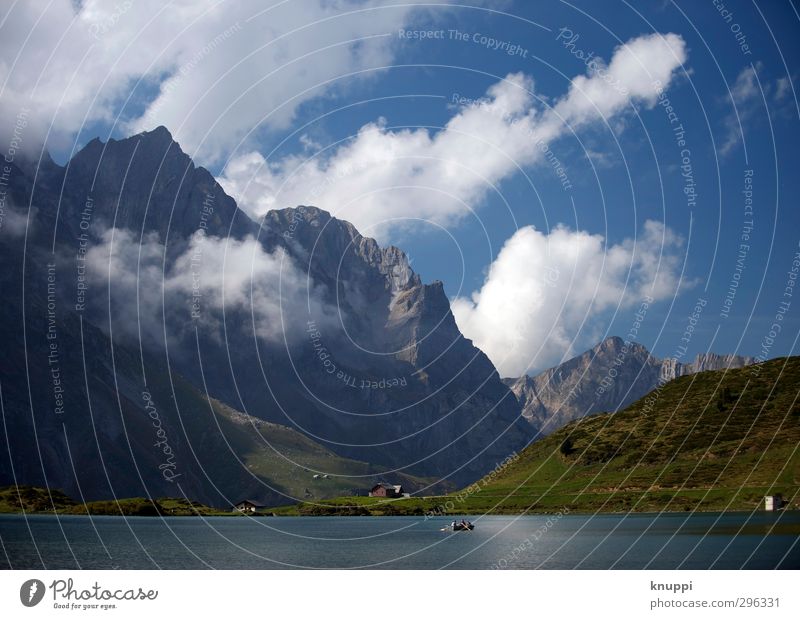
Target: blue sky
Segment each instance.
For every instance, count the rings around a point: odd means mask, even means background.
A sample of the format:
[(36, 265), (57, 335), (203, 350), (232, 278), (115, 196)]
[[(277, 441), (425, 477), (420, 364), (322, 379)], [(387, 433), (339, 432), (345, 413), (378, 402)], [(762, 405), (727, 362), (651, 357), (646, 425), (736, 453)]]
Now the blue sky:
[[(325, 141), (350, 137), (363, 124), (383, 115), (390, 126), (442, 126), (451, 117), (453, 96), (482, 97), (489, 85), (511, 72), (522, 71), (534, 77), (537, 91), (554, 98), (564, 93), (568, 80), (585, 71), (585, 66), (556, 40), (561, 27), (579, 34), (579, 48), (607, 59), (619, 43), (649, 32), (676, 32), (686, 40), (690, 58), (667, 93), (685, 130), (698, 197), (694, 206), (688, 206), (680, 166), (681, 154), (663, 108), (642, 106), (618, 120), (621, 127), (594, 127), (579, 134), (579, 139), (564, 138), (552, 147), (568, 171), (574, 189), (566, 193), (548, 165), (540, 164), (526, 170), (536, 190), (521, 173), (501, 182), (502, 196), (489, 194), (480, 209), (480, 222), (468, 219), (444, 231), (431, 227), (400, 235), (397, 242), (411, 255), (424, 280), (443, 279), (449, 296), (459, 296), (480, 288), (491, 260), (518, 226), (533, 225), (542, 230), (559, 223), (604, 235), (610, 243), (634, 236), (645, 218), (662, 220), (687, 240), (685, 279), (676, 298), (660, 301), (649, 309), (638, 339), (660, 356), (689, 356), (709, 350), (759, 356), (780, 302), (800, 237), (797, 164), (798, 112), (792, 89), (781, 93), (779, 81), (793, 78), (798, 70), (797, 16), (787, 2), (762, 5), (765, 21), (750, 3), (727, 3), (736, 24), (740, 24), (751, 53), (744, 54), (730, 26), (711, 3), (683, 3), (685, 14), (664, 2), (653, 3), (639, 15), (624, 6), (590, 18), (565, 5), (518, 2), (506, 7), (517, 18), (473, 9), (415, 23), (422, 28), (445, 29), (445, 40), (399, 42), (395, 63), (401, 65), (354, 89), (344, 100), (355, 101), (376, 96), (421, 95), (360, 105), (335, 116), (316, 129)], [(732, 307), (723, 319), (723, 305), (736, 272), (746, 217), (744, 197), (745, 170), (753, 170), (753, 229)], [(477, 43), (452, 41), (449, 30), (473, 34), (477, 32), (527, 49), (526, 58), (489, 50)], [(768, 355), (792, 354), (798, 332), (800, 301), (795, 301)], [(730, 93), (743, 71), (755, 69), (759, 90), (736, 106), (745, 136), (740, 136)], [(628, 308), (597, 321), (605, 334), (627, 334), (636, 308)], [(682, 338), (699, 298), (707, 302), (684, 354)], [(308, 104), (310, 118), (327, 106), (317, 101)], [(724, 150), (730, 138), (733, 122), (736, 144)], [(592, 14), (594, 3), (576, 3)], [(534, 21), (550, 29), (536, 28), (523, 20)], [(587, 159), (586, 148), (596, 157)]]
[[(164, 123), (192, 156), (210, 169), (255, 216), (268, 206), (293, 206), (299, 190), (284, 190), (307, 157), (316, 168), (298, 183), (322, 207), (405, 249), (425, 281), (443, 280), (463, 331), (483, 347), (505, 375), (541, 369), (610, 335), (627, 335), (650, 276), (665, 274), (635, 338), (660, 356), (692, 356), (708, 350), (771, 357), (795, 352), (800, 299), (785, 295), (800, 237), (796, 146), (800, 131), (793, 79), (800, 73), (797, 10), (788, 2), (658, 2), (646, 3), (483, 2), (472, 7), (387, 8), (382, 2), (289, 5), (262, 16), (214, 8), (183, 35), (149, 34), (136, 9), (88, 22), (93, 33), (105, 26), (115, 36), (95, 39), (93, 51), (107, 55), (96, 62), (111, 80), (89, 83), (87, 100), (73, 111), (58, 108), (47, 142), (59, 160), (94, 135), (120, 137)], [(520, 114), (531, 112), (531, 124), (567, 97), (572, 79), (592, 72), (583, 59), (589, 52), (609, 63), (620, 45), (645, 38), (652, 47), (669, 34), (677, 35), (685, 60), (666, 65), (667, 96), (674, 116), (647, 93), (607, 113), (576, 121), (547, 139), (548, 158), (529, 153), (513, 126), (505, 140), (520, 169), (489, 174), (491, 183), (454, 192), (463, 204), (437, 210), (434, 196), (448, 185), (404, 190), (405, 181), (440, 174), (430, 156), (460, 159), (458, 140), (436, 148), (425, 141), (470, 107), (463, 98), (478, 100), (513, 75), (521, 76), (507, 91), (528, 93)], [(540, 246), (587, 242), (585, 262), (562, 262), (558, 283), (548, 282)], [(380, 145), (399, 144), (417, 166), (394, 174), (395, 162), (369, 160), (371, 141)], [(137, 61), (111, 62), (129, 55), (137, 36), (151, 36), (161, 53)], [(589, 268), (614, 254), (631, 268), (610, 274)], [(366, 186), (381, 192), (352, 208), (340, 204)], [(342, 161), (365, 163), (314, 189)], [(392, 203), (384, 217), (418, 217), (426, 221), (387, 224), (375, 203)], [(523, 332), (515, 361), (504, 359), (501, 349)], [(744, 190), (752, 189), (752, 232), (748, 227)], [(665, 51), (656, 49), (646, 60), (656, 71)], [(761, 347), (776, 321), (781, 329), (767, 349)], [(699, 301), (702, 307), (689, 338), (684, 335)], [(513, 238), (517, 244), (496, 264), (501, 250)], [(177, 33), (186, 20), (163, 24)], [(696, 200), (687, 200), (687, 182), (693, 183)], [(251, 53), (258, 64), (236, 66)], [(255, 54), (253, 44), (278, 42)], [(552, 156), (564, 167), (561, 178), (555, 173)], [(550, 236), (560, 223), (569, 229), (559, 236)], [(646, 233), (648, 219), (663, 226)], [(364, 184), (378, 166), (382, 176)], [(374, 137), (362, 136), (364, 126), (373, 127)], [(345, 152), (352, 145), (363, 145), (359, 153)], [(463, 157), (480, 163), (479, 152)], [(586, 298), (594, 283), (601, 290)], [(480, 131), (481, 121), (465, 125)], [(423, 31), (440, 38), (418, 38)]]

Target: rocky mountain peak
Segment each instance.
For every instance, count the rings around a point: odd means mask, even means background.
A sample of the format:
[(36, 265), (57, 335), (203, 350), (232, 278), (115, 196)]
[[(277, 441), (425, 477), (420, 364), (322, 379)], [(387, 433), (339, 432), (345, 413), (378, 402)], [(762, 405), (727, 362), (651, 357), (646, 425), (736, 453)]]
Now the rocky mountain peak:
[(288, 250), (304, 269), (308, 269), (322, 280), (331, 291), (341, 286), (351, 292), (356, 288), (371, 302), (384, 294), (387, 308), (395, 295), (411, 286), (421, 285), (421, 279), (411, 268), (407, 255), (395, 246), (381, 247), (375, 239), (361, 235), (351, 223), (337, 218), (326, 211), (313, 206), (302, 205), (268, 212), (265, 217), (262, 226)]
[(595, 347), (595, 349), (599, 349), (605, 351), (613, 351), (615, 352), (622, 349), (625, 344), (624, 340), (618, 336), (610, 336), (603, 340), (600, 344)]
[[(530, 428), (521, 418), (519, 403), (502, 383), (488, 358), (459, 333), (441, 282), (424, 285), (404, 252), (393, 246), (383, 247), (348, 223), (310, 205), (269, 212), (259, 225), (244, 215), (205, 169), (195, 166), (166, 130), (159, 129), (122, 140), (92, 141), (65, 167), (59, 167), (64, 182), (50, 182), (53, 191), (37, 192), (38, 203), (57, 228), (58, 255), (68, 260), (66, 271), (74, 271), (75, 246), (83, 221), (91, 220), (90, 246), (100, 241), (99, 233), (114, 225), (139, 235), (154, 232), (165, 246), (164, 269), (169, 270), (186, 251), (188, 240), (202, 226), (207, 234), (224, 238), (256, 237), (268, 252), (282, 248), (313, 288), (316, 312), (308, 323), (300, 316), (288, 327), (268, 315), (258, 322), (268, 331), (289, 328), (297, 337), (289, 343), (260, 335), (249, 321), (251, 308), (226, 306), (224, 314), (204, 303), (203, 319), (187, 330), (183, 298), (161, 297), (167, 306), (153, 318), (167, 338), (147, 342), (145, 354), (170, 361), (170, 369), (216, 399), (269, 422), (290, 423), (341, 456), (426, 476), (448, 476), (462, 486), (487, 473), (496, 463), (528, 444)], [(128, 287), (92, 286), (93, 303), (105, 310), (113, 293), (115, 307), (136, 307), (138, 300)], [(85, 311), (85, 324), (122, 332), (125, 312)], [(103, 384), (138, 384), (142, 363), (117, 364), (118, 377)], [(77, 317), (59, 332), (59, 341), (78, 341)], [(35, 240), (48, 260), (53, 238), (49, 230)], [(24, 204), (30, 200), (30, 183), (20, 183), (15, 198)], [(163, 370), (147, 365), (148, 376), (163, 376)], [(42, 319), (45, 313), (33, 310), (30, 315)], [(140, 399), (131, 386), (132, 399)]]
[[(475, 431), (464, 439), (472, 452), (478, 444), (499, 455), (513, 446), (526, 443), (528, 429), (520, 418), (519, 404), (502, 384), (492, 363), (462, 335), (456, 325), (442, 281), (424, 284), (411, 267), (406, 253), (394, 246), (381, 247), (375, 239), (361, 235), (353, 225), (315, 207), (304, 205), (266, 213), (261, 231), (283, 247), (325, 292), (347, 332), (328, 327), (323, 337), (332, 362), (346, 376), (368, 377), (380, 385), (383, 378), (394, 377), (404, 388), (390, 391), (361, 391), (351, 388), (342, 392), (342, 384), (325, 382), (326, 376), (317, 372), (318, 358), (299, 365), (306, 385), (318, 384), (317, 393), (329, 393), (338, 406), (347, 401), (347, 410), (386, 413), (397, 408), (397, 402), (404, 402), (401, 415), (393, 416), (391, 426), (379, 426), (383, 417), (352, 419), (333, 410), (309, 411), (319, 425), (321, 417), (333, 426), (337, 441), (354, 442), (356, 437), (393, 436), (400, 432), (409, 436), (403, 447), (417, 454), (453, 443), (456, 429), (477, 422)], [(436, 454), (428, 465), (439, 471), (448, 469), (450, 458)], [(402, 450), (390, 449), (379, 453), (387, 463), (395, 462)], [(348, 456), (369, 459), (354, 447)], [(424, 426), (430, 429), (417, 435)]]
[(691, 373), (714, 370), (739, 368), (756, 363), (757, 361), (754, 357), (748, 356), (741, 356), (730, 354), (721, 355), (714, 353), (700, 353), (690, 365), (691, 369)]
[(151, 140), (159, 142), (163, 144), (170, 144), (174, 142), (177, 144), (169, 130), (164, 125), (160, 125), (150, 131), (146, 131), (139, 134), (143, 140)]
[(584, 353), (532, 377), (526, 376), (504, 380), (523, 407), (523, 415), (538, 431), (547, 434), (575, 419), (594, 413), (616, 411), (649, 393), (661, 384), (681, 376), (698, 372), (742, 367), (755, 362), (754, 358), (710, 353), (699, 354), (693, 363), (683, 363), (673, 358), (660, 359), (655, 357), (642, 345), (612, 335)]
[[(257, 232), (258, 228), (225, 192), (206, 169), (195, 165), (164, 126), (120, 140), (111, 138), (105, 143), (95, 137), (72, 158), (67, 166), (44, 176), (57, 176), (59, 181), (63, 180), (63, 198), (59, 215), (59, 232), (71, 236), (79, 235), (84, 229), (78, 227), (82, 220), (90, 221), (95, 234), (110, 226), (132, 230), (138, 233), (156, 232), (162, 242), (181, 243), (201, 228), (211, 235), (240, 238)], [(48, 178), (42, 178), (43, 185), (48, 186)]]
[(649, 356), (650, 354), (646, 348), (637, 342), (627, 341), (618, 336), (609, 336), (587, 352), (592, 352), (596, 354), (611, 354), (627, 356), (627, 355), (638, 356)]

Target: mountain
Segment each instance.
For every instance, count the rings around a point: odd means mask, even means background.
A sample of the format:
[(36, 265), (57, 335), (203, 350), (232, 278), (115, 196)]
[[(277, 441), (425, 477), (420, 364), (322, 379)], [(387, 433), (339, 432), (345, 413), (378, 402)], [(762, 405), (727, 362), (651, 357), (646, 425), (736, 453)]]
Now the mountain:
[[(49, 161), (12, 163), (6, 198), (7, 212), (28, 214), (27, 230), (0, 229), (0, 283), (5, 301), (0, 308), (0, 391), (4, 420), (0, 483), (54, 487), (88, 500), (119, 496), (181, 496), (221, 507), (244, 496), (272, 503), (360, 491), (379, 479), (403, 484), (411, 490), (455, 487), (484, 475), (496, 462), (525, 446), (532, 437), (519, 405), (486, 356), (459, 332), (440, 282), (424, 283), (400, 248), (384, 247), (321, 209), (305, 206), (272, 211), (259, 223), (250, 219), (203, 168), (197, 167), (163, 127), (122, 140), (91, 141), (63, 167)], [(323, 482), (312, 482), (314, 471), (330, 476)]]
[(491, 473), (456, 494), (434, 497), (414, 497), (386, 503), (375, 500), (342, 498), (283, 508), (281, 514), (339, 514), (360, 513), (402, 515), (427, 514), (548, 513), (739, 511), (764, 510), (764, 495), (781, 494), (790, 507), (795, 509), (800, 501), (800, 356), (770, 360), (757, 366), (719, 371), (705, 371), (677, 378), (613, 415), (599, 415), (578, 419), (499, 464)]
[(793, 504), (800, 494), (800, 415), (800, 356), (773, 360), (751, 367), (684, 375), (613, 415), (588, 417), (573, 422), (524, 450), (516, 460), (488, 480), (481, 494), (493, 495), (500, 509), (568, 509), (623, 511), (763, 509), (763, 495), (780, 492)]
[(82, 214), (89, 205), (94, 229), (113, 227), (135, 231), (139, 234), (155, 233), (163, 243), (181, 242), (198, 230), (202, 224), (209, 234), (225, 237), (230, 235), (235, 238), (257, 233), (258, 226), (242, 212), (206, 169), (195, 165), (189, 156), (184, 153), (165, 127), (158, 128), (123, 140), (110, 139), (106, 144), (95, 138), (76, 154), (64, 169), (50, 171), (46, 178), (36, 183), (47, 185), (54, 179), (64, 184), (64, 191), (59, 216), (60, 234), (71, 233), (78, 237), (81, 231)]
[(756, 363), (758, 361), (754, 357), (733, 355), (721, 355), (713, 353), (701, 353), (696, 356), (694, 362), (683, 364), (673, 359), (664, 359), (661, 361), (662, 365), (662, 380), (672, 380), (680, 376), (690, 375), (698, 372), (740, 368)]
[[(288, 409), (298, 427), (314, 428), (334, 450), (346, 456), (408, 470), (419, 475), (432, 475), (465, 481), (529, 442), (530, 432), (520, 415), (520, 407), (486, 356), (463, 337), (457, 327), (441, 282), (423, 283), (410, 266), (405, 253), (394, 247), (381, 248), (374, 240), (363, 236), (350, 224), (314, 207), (305, 206), (269, 212), (263, 221), (264, 236), (291, 256), (298, 269), (313, 280), (320, 301), (335, 316), (334, 321), (307, 317), (306, 340), (291, 349), (271, 347), (271, 370), (277, 374), (292, 368), (282, 381), (270, 381), (274, 386), (268, 400), (251, 391), (242, 397), (265, 419), (281, 420)], [(236, 364), (246, 373), (248, 364)]]
[[(58, 487), (79, 498), (106, 499), (116, 496), (176, 496), (175, 483), (188, 498), (221, 507), (244, 496), (272, 503), (361, 491), (377, 480), (400, 482), (413, 491), (441, 491), (476, 480), (537, 437), (583, 415), (622, 408), (665, 381), (697, 371), (746, 364), (753, 360), (706, 355), (689, 365), (653, 358), (643, 347), (614, 338), (537, 377), (503, 381), (487, 357), (459, 332), (441, 282), (425, 283), (402, 250), (362, 235), (353, 225), (311, 205), (271, 210), (258, 223), (245, 215), (205, 168), (197, 167), (163, 127), (121, 140), (92, 140), (63, 167), (44, 156), (39, 162), (19, 158), (10, 164), (4, 193), (7, 216), (27, 215), (27, 225), (0, 228), (0, 283), (5, 301), (0, 308), (0, 398), (4, 415), (3, 437), (11, 447), (0, 456), (0, 483)], [(313, 483), (313, 470), (329, 478)], [(167, 479), (180, 468), (180, 481)]]
[(625, 407), (670, 380), (703, 371), (739, 368), (755, 363), (755, 358), (731, 355), (699, 354), (692, 363), (682, 363), (674, 359), (660, 359), (653, 357), (645, 347), (634, 342), (627, 342), (618, 337), (609, 337), (588, 351), (536, 376), (504, 379), (504, 383), (510, 388), (520, 403), (524, 416), (538, 434), (547, 435), (572, 421), (591, 414), (616, 411)]
[[(4, 450), (0, 456), (0, 485), (26, 484), (50, 487), (86, 501), (137, 496), (183, 496), (222, 508), (246, 497), (270, 504), (288, 503), (297, 497), (320, 498), (362, 492), (384, 477), (384, 468), (341, 457), (292, 428), (251, 418), (210, 397), (158, 358), (111, 339), (101, 330), (68, 311), (48, 325), (45, 301), (34, 296), (28, 302), (29, 315), (23, 318), (19, 306), (5, 302), (0, 309), (0, 335), (4, 343), (0, 355)], [(428, 486), (433, 481), (393, 472), (392, 477), (412, 491)], [(329, 474), (328, 479), (314, 478), (314, 474)]]

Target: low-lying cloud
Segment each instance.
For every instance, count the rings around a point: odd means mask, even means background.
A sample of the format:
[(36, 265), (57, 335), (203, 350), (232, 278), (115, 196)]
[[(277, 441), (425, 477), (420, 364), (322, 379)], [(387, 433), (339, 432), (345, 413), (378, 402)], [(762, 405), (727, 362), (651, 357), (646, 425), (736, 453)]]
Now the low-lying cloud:
[[(164, 267), (165, 248), (154, 234), (148, 235), (140, 242), (129, 230), (109, 228), (102, 236), (102, 242), (88, 250), (86, 260), (92, 287), (107, 286), (111, 294), (110, 308), (117, 324), (122, 325), (133, 336), (162, 342), (165, 330), (168, 338), (177, 337), (197, 325), (208, 335), (221, 338), (224, 317), (228, 319), (227, 330), (242, 329), (268, 343), (292, 345), (302, 335), (308, 319), (324, 324), (331, 313), (322, 299), (322, 291), (313, 287), (309, 289), (306, 276), (281, 248), (270, 254), (253, 237), (239, 240), (205, 236), (202, 231), (194, 234), (186, 250)], [(110, 311), (107, 306), (92, 308), (96, 311)]]

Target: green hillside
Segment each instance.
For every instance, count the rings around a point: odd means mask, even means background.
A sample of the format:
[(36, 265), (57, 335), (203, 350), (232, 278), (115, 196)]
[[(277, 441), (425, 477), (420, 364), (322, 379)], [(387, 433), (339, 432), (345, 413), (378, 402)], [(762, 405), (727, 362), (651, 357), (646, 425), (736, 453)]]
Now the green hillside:
[(627, 511), (751, 510), (760, 506), (766, 493), (782, 493), (795, 509), (800, 499), (800, 357), (790, 357), (747, 368), (684, 376), (663, 386), (622, 411), (582, 419), (533, 444), (496, 471), (460, 493), (448, 496), (386, 501), (367, 500), (326, 502), (321, 506), (306, 504), (287, 509), (285, 513), (410, 513), (497, 513), (550, 512), (567, 508), (570, 512)]
[(0, 488), (0, 513), (14, 513), (24, 511), (28, 513), (39, 513), (59, 511), (70, 509), (76, 504), (74, 500), (62, 492), (54, 489), (49, 492), (47, 489), (29, 486), (7, 486)]
[(7, 486), (0, 488), (0, 513), (49, 513), (85, 515), (167, 516), (192, 516), (233, 515), (230, 511), (219, 511), (199, 503), (180, 498), (162, 498), (151, 500), (143, 498), (124, 498), (115, 500), (80, 503), (59, 490), (49, 490), (45, 488), (29, 486)]
[[(341, 457), (300, 433), (286, 426), (268, 422), (246, 415), (212, 398), (205, 397), (178, 375), (173, 377), (175, 393), (184, 412), (181, 418), (183, 434), (192, 445), (200, 468), (213, 476), (215, 483), (229, 492), (232, 501), (248, 498), (258, 500), (266, 494), (277, 504), (299, 499), (318, 500), (356, 493), (364, 493), (383, 477), (380, 467)], [(166, 498), (120, 497), (116, 500), (88, 500), (85, 504), (59, 490), (26, 485), (0, 487), (0, 513), (50, 513), (108, 515), (228, 515), (231, 508), (221, 504), (216, 508), (182, 498)], [(390, 479), (411, 487), (420, 487), (433, 481), (393, 472)], [(152, 380), (154, 394), (160, 387), (158, 380)]]
[(780, 492), (789, 500), (796, 499), (800, 483), (800, 357), (778, 359), (750, 368), (700, 374), (678, 378), (616, 414), (595, 416), (575, 422), (526, 449), (514, 463), (484, 487), (480, 502), (496, 502), (501, 509), (511, 509), (567, 507), (584, 511), (619, 511), (751, 509), (758, 506), (766, 494)]
[[(242, 465), (256, 478), (267, 483), (273, 488), (291, 497), (316, 500), (350, 494), (365, 492), (375, 484), (376, 480), (382, 479), (381, 468), (373, 465), (339, 456), (301, 433), (285, 426), (260, 420), (246, 415), (216, 400), (210, 399), (216, 418), (204, 428), (205, 433), (217, 433), (212, 440), (219, 441), (219, 434), (223, 435), (227, 445), (241, 460)], [(398, 483), (414, 487), (421, 487), (433, 481), (407, 475), (393, 473), (390, 477)], [(236, 477), (241, 477), (241, 470), (235, 470)]]

